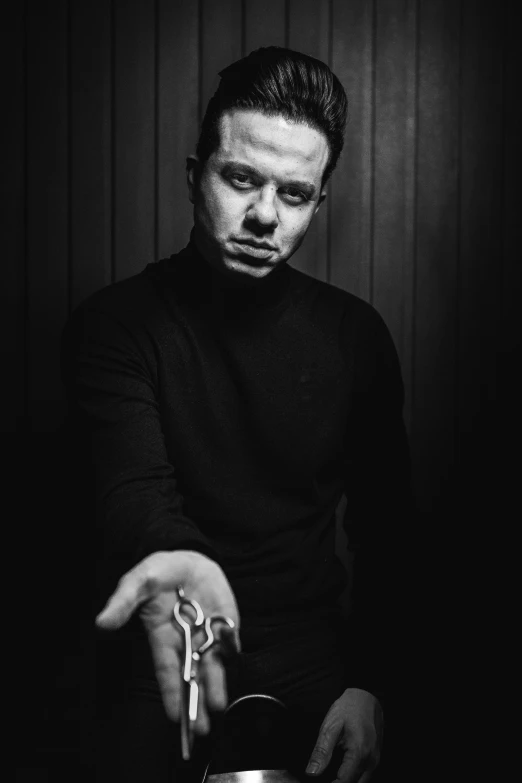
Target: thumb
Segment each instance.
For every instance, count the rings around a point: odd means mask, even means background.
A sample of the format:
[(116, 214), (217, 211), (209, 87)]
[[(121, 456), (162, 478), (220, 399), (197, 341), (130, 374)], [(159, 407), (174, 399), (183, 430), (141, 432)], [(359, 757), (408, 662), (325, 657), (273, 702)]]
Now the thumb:
[(104, 630), (116, 630), (122, 627), (128, 620), (135, 609), (127, 603), (122, 603), (118, 596), (112, 596), (107, 603), (102, 611), (96, 616), (95, 621), (96, 626)]
[(129, 619), (144, 598), (143, 594), (143, 587), (137, 574), (131, 572), (124, 577), (120, 581), (116, 590), (109, 599), (103, 609), (96, 617), (95, 622), (98, 627), (107, 630), (115, 630), (121, 628)]
[(319, 775), (326, 769), (331, 760), (333, 751), (335, 747), (341, 731), (342, 726), (331, 725), (326, 727), (322, 727), (317, 741), (310, 757), (308, 765), (305, 772), (310, 775)]

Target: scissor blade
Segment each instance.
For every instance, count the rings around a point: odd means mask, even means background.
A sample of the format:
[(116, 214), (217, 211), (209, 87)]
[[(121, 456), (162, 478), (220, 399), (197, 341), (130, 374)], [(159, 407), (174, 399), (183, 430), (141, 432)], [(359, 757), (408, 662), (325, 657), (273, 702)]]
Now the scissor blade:
[(196, 680), (192, 679), (190, 682), (189, 691), (189, 707), (188, 712), (189, 720), (191, 723), (195, 722), (197, 718), (198, 706), (198, 701), (199, 689)]
[(182, 680), (182, 692), (181, 715), (181, 747), (182, 757), (184, 761), (189, 761), (191, 756), (191, 746), (189, 725), (187, 684)]

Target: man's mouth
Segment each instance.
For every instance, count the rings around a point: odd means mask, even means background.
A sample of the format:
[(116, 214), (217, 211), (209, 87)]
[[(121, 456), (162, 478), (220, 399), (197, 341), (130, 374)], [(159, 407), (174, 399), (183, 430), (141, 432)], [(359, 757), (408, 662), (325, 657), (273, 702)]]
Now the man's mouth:
[(241, 254), (245, 254), (261, 260), (268, 258), (276, 249), (275, 246), (267, 242), (261, 242), (249, 239), (234, 239), (234, 243), (239, 249)]

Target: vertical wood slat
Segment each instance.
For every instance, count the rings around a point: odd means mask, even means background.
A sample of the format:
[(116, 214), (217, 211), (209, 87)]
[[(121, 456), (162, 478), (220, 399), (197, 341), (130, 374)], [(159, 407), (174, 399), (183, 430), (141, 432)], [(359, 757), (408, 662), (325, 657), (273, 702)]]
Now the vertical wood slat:
[(491, 151), (503, 149), (502, 79), (503, 61), (501, 41), (502, 16), (486, 14), (482, 4), (464, 2), (461, 107), (462, 125), (460, 162), (461, 180), (460, 199), (461, 217), (460, 225), (459, 300), (459, 338), (457, 371), (459, 454), (460, 472), (471, 470), (479, 453), (483, 462), (498, 459), (482, 450), (490, 435), (489, 430), (496, 412), (492, 407), (495, 399), (496, 351), (498, 340), (496, 325), (502, 260), (501, 237), (502, 221), (502, 201), (500, 197), (503, 181), (502, 163)]
[(411, 402), (410, 398), (412, 346), (411, 339), (412, 324), (414, 247), (413, 243), (415, 146), (413, 137), (415, 118), (415, 67), (416, 3), (412, 0), (387, 0), (376, 4), (375, 36), (375, 75), (374, 204), (372, 282), (371, 299), (390, 330), (400, 357), (406, 391), (407, 421), (411, 420)]
[(418, 61), (418, 0), (408, 0), (405, 23), (407, 43), (405, 53), (409, 65), (406, 71), (405, 93), (406, 111), (404, 189), (405, 212), (404, 241), (404, 258), (402, 272), (402, 284), (403, 288), (402, 303), (403, 329), (399, 349), (405, 392), (404, 419), (408, 434), (412, 433), (413, 419), (414, 353), (415, 314), (414, 310), (415, 292), (415, 273), (418, 260), (416, 256), (417, 152), (417, 129), (418, 92), (417, 85)]
[[(515, 72), (515, 63), (518, 63), (518, 44), (519, 32), (515, 17), (515, 6), (507, 4), (505, 14), (502, 20), (504, 29), (503, 51), (504, 55), (503, 116), (504, 125), (503, 144), (503, 181), (501, 195), (503, 211), (501, 236), (502, 240), (502, 258), (499, 323), (498, 330), (500, 340), (499, 351), (499, 360), (502, 366), (502, 380), (504, 389), (508, 384), (508, 378), (515, 379), (518, 375), (518, 369), (514, 351), (520, 350), (522, 342), (521, 326), (522, 316), (522, 266), (519, 261), (519, 219), (518, 200), (521, 160), (519, 134), (519, 101), (513, 99), (519, 88), (519, 80)], [(520, 381), (513, 387), (520, 391)]]
[[(22, 504), (20, 517), (26, 521), (24, 532), (31, 542), (28, 552), (28, 570), (32, 575), (32, 584), (45, 584), (46, 594), (52, 605), (59, 572), (60, 580), (67, 579), (56, 561), (63, 545), (58, 533), (62, 531), (63, 461), (59, 432), (63, 423), (65, 408), (60, 372), (60, 338), (69, 310), (70, 200), (70, 50), (68, 3), (63, 0), (47, 6), (33, 1), (26, 4), (27, 78), (27, 164), (26, 225), (27, 319), (28, 431), (17, 467), (18, 502)], [(34, 691), (35, 721), (41, 728), (37, 742), (45, 742), (56, 703), (51, 694), (50, 680), (38, 675), (33, 683)], [(38, 671), (48, 676), (59, 658), (55, 645), (60, 635), (57, 630), (39, 652)], [(46, 631), (44, 613), (36, 610), (32, 618), (32, 634), (40, 638)], [(29, 586), (22, 585), (21, 603), (25, 605), (33, 599)], [(21, 648), (31, 649), (32, 640), (28, 640)], [(42, 521), (52, 519), (51, 526)]]
[(522, 266), (519, 260), (520, 251), (519, 230), (520, 217), (518, 208), (521, 164), (519, 120), (519, 102), (513, 98), (519, 89), (519, 78), (515, 68), (519, 60), (518, 50), (519, 28), (515, 18), (517, 8), (511, 4), (507, 6), (502, 22), (504, 26), (503, 112), (504, 130), (503, 146), (502, 221), (501, 238), (502, 252), (501, 279), (497, 333), (498, 339), (496, 362), (496, 371), (498, 384), (497, 409), (499, 413), (496, 423), (496, 443), (491, 444), (493, 453), (502, 455), (497, 475), (496, 490), (497, 505), (495, 510), (499, 519), (510, 519), (512, 512), (519, 502), (519, 487), (522, 464), (519, 445), (522, 434), (522, 415), (520, 403), (522, 396), (522, 383), (520, 377), (520, 354), (522, 347)]
[(256, 0), (244, 0), (244, 30), (245, 34), (244, 45), (244, 55), (248, 54), (255, 49), (266, 46), (284, 46), (286, 33), (285, 26), (285, 3), (280, 0), (266, 0), (262, 4)]
[(68, 313), (69, 202), (68, 43), (68, 26), (67, 3), (63, 0), (49, 7), (35, 2), (28, 3), (27, 34), (28, 68), (28, 144), (27, 155), (28, 177), (27, 207), (28, 211), (27, 235), (28, 313), (28, 394), (30, 423), (34, 431), (54, 431), (63, 418), (63, 394), (59, 370), (59, 351), (60, 335)]
[(157, 158), (158, 174), (157, 225), (159, 257), (165, 257), (179, 250), (187, 243), (192, 223), (192, 207), (188, 198), (185, 176), (185, 160), (188, 154), (195, 152), (198, 135), (199, 79), (199, 19), (197, 3), (174, 4), (166, 0), (160, 0), (158, 22), (158, 94), (157, 131), (158, 145)]
[(200, 43), (201, 53), (200, 109), (201, 119), (204, 114), (209, 100), (215, 92), (219, 83), (218, 72), (240, 58), (242, 54), (242, 27), (243, 21), (241, 0), (201, 0), (201, 38)]
[(329, 44), (330, 14), (330, 3), (316, 0), (288, 0), (288, 22), (287, 39), (289, 48), (296, 50), (317, 58), (328, 64), (330, 59)]
[[(289, 0), (289, 26), (287, 37), (289, 48), (296, 50), (317, 58), (328, 64), (330, 59), (330, 4), (326, 2), (316, 2), (316, 0)], [(328, 276), (329, 263), (328, 252), (328, 221), (329, 201), (328, 197), (312, 220), (312, 222), (301, 248), (292, 256), (291, 265), (319, 279), (326, 280)]]
[[(71, 210), (70, 305), (72, 309), (94, 292), (111, 283), (112, 265), (112, 23), (111, 5), (103, 0), (93, 0), (88, 3), (70, 3), (71, 25)], [(82, 624), (77, 620), (70, 620), (66, 633), (55, 634), (55, 654), (49, 670), (54, 672), (54, 683), (59, 683), (60, 697), (57, 701), (48, 694), (48, 701), (51, 706), (50, 723), (62, 746), (76, 749), (88, 735), (95, 689), (93, 638), (81, 632)], [(88, 556), (84, 554), (55, 569), (62, 579), (89, 584), (90, 566)], [(62, 609), (72, 618), (78, 618), (90, 611), (88, 589), (61, 598)], [(64, 494), (62, 508), (54, 525), (55, 551), (60, 551), (60, 541), (67, 540), (71, 513)], [(67, 483), (73, 480), (74, 467), (64, 449), (62, 474)]]
[(330, 185), (330, 254), (330, 282), (368, 301), (370, 297), (370, 275), (372, 211), (372, 138), (373, 116), (372, 83), (373, 55), (373, 15), (372, 4), (362, 0), (355, 0), (347, 4), (342, 0), (333, 0), (332, 39), (332, 69), (345, 88), (348, 98), (348, 120), (344, 149)]
[(454, 435), (452, 429), (455, 412), (454, 388), (456, 353), (457, 281), (458, 248), (459, 150), (460, 4), (421, 0), (419, 7), (419, 89), (416, 253), (417, 259), (415, 301), (415, 365), (414, 410), (415, 424), (412, 434), (414, 477), (424, 511), (432, 512), (443, 507), (449, 496), (454, 460)]
[(115, 279), (119, 280), (140, 272), (155, 256), (155, 196), (156, 192), (155, 171), (155, 5), (145, 0), (116, 0), (114, 14), (114, 141), (113, 183), (114, 193), (114, 237), (113, 258)]
[(71, 256), (70, 260), (71, 280), (71, 307), (75, 307), (90, 294), (111, 282), (111, 49), (111, 20), (110, 5), (101, 0), (87, 4), (81, 3), (71, 4), (71, 219)]
[(25, 397), (26, 393), (25, 356), (25, 191), (26, 167), (25, 132), (26, 119), (25, 114), (25, 17), (23, 4), (9, 4), (4, 20), (5, 30), (9, 31), (10, 40), (2, 47), (2, 73), (9, 73), (9, 78), (5, 80), (4, 100), (6, 107), (4, 123), (7, 128), (6, 154), (2, 166), (3, 216), (7, 230), (3, 232), (4, 251), (2, 291), (1, 300), (0, 350), (5, 381), (1, 385), (0, 422), (0, 433), (13, 433), (22, 428), (25, 422)]

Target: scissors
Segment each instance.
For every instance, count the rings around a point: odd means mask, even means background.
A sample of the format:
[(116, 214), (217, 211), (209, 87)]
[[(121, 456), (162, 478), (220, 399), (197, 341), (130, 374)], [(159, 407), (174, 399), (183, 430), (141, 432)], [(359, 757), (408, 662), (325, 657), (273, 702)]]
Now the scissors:
[[(212, 628), (213, 623), (225, 624), (231, 629), (236, 626), (231, 619), (222, 615), (213, 615), (205, 618), (200, 605), (197, 601), (186, 598), (182, 586), (177, 586), (178, 598), (173, 611), (174, 619), (182, 629), (184, 634), (184, 656), (182, 670), (181, 736), (182, 759), (186, 761), (190, 760), (194, 736), (193, 725), (197, 719), (199, 691), (198, 676), (202, 655), (218, 642)], [(199, 647), (193, 647), (193, 637), (200, 628), (204, 628), (206, 639)]]

